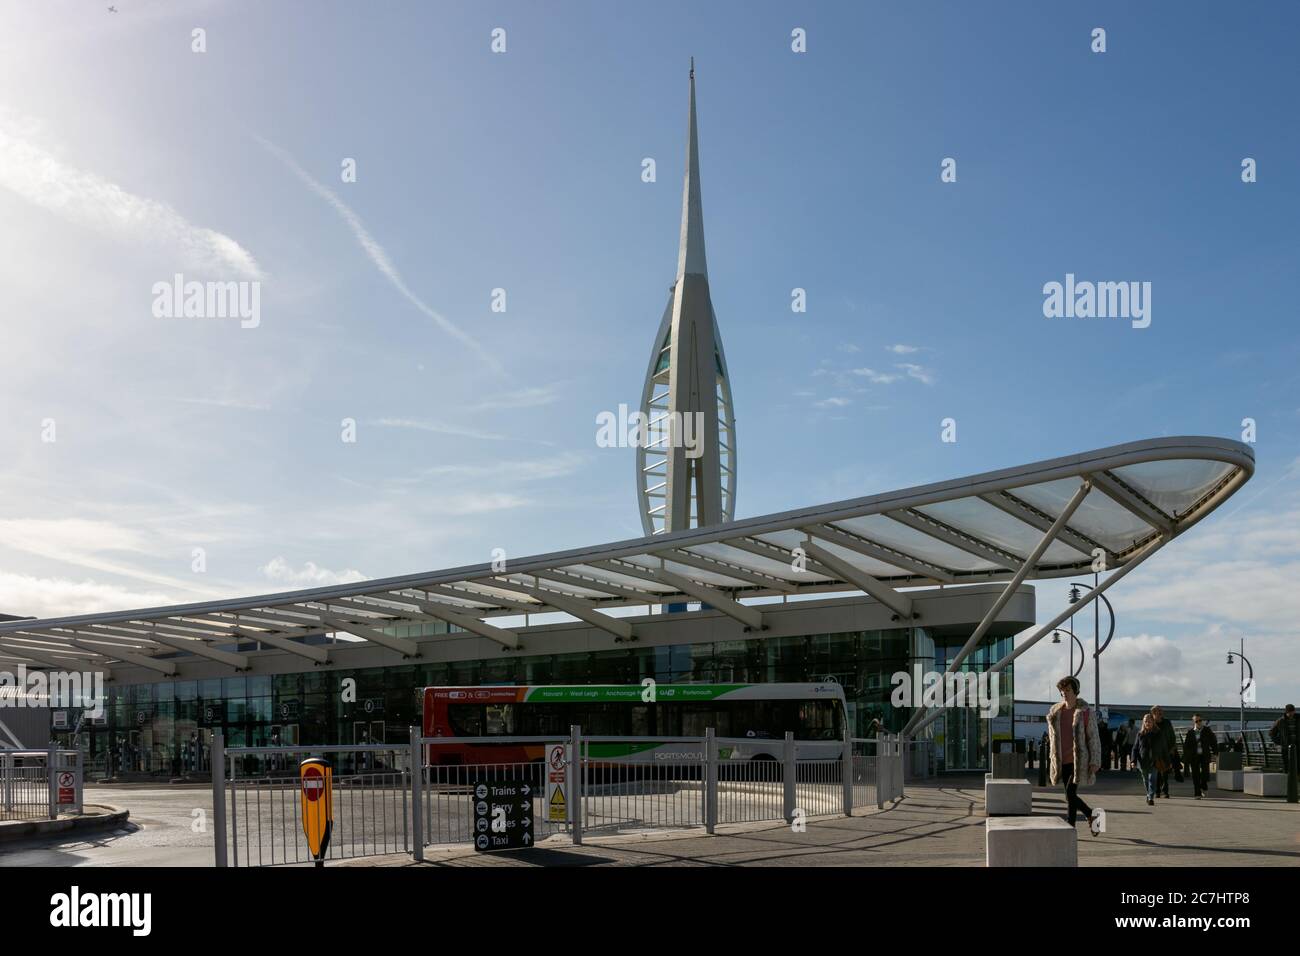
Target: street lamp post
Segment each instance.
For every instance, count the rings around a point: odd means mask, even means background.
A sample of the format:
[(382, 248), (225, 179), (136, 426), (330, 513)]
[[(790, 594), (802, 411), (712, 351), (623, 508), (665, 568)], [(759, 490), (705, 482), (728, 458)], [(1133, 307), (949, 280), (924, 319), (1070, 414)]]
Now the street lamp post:
[[(1071, 636), (1072, 642), (1070, 649), (1071, 662), (1070, 665), (1070, 677), (1076, 677), (1081, 672), (1086, 661), (1086, 653), (1083, 645), (1080, 639), (1068, 628), (1059, 628), (1053, 631), (1053, 644), (1060, 644), (1060, 632), (1063, 631)], [(1080, 661), (1077, 670), (1074, 665), (1074, 645), (1078, 644), (1080, 655)]]
[[(1116, 621), (1114, 610), (1108, 598), (1104, 593), (1096, 596), (1092, 602), (1094, 606), (1094, 678), (1095, 699), (1093, 702), (1094, 706), (1100, 708), (1101, 704), (1099, 659), (1101, 654), (1109, 645), (1115, 633)], [(1099, 643), (1099, 613), (1100, 609), (1097, 603), (1098, 597), (1107, 607), (1110, 624), (1107, 638), (1104, 643)], [(1089, 588), (1089, 585), (1076, 582), (1070, 582), (1070, 588), (1069, 599), (1072, 604), (1077, 604), (1080, 598), (1080, 588)], [(1095, 573), (1094, 577), (1099, 583), (1099, 574)]]
[(1239, 684), (1240, 706), (1240, 727), (1243, 738), (1243, 748), (1245, 745), (1244, 735), (1245, 731), (1245, 717), (1244, 710), (1245, 706), (1246, 678), (1246, 669), (1249, 668), (1249, 677), (1253, 684), (1253, 666), (1244, 654), (1244, 636), (1240, 641), (1240, 650), (1234, 652), (1229, 650), (1226, 663), (1234, 663), (1234, 653), (1240, 658), (1241, 662)]

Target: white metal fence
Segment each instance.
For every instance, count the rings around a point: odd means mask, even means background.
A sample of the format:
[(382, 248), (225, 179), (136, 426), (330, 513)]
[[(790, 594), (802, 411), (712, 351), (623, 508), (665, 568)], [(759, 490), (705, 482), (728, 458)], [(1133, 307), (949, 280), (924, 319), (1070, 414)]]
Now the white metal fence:
[(81, 813), (83, 809), (83, 769), (80, 751), (51, 748), (41, 750), (0, 749), (0, 821), (21, 820), (56, 819), (61, 813)]
[[(904, 748), (887, 736), (830, 743), (835, 756), (809, 760), (791, 735), (772, 743), (780, 759), (730, 759), (754, 741), (717, 738), (710, 729), (704, 737), (654, 738), (588, 736), (575, 726), (566, 740), (544, 737), (424, 738), (412, 727), (409, 745), (334, 745), (323, 747), (225, 748), (220, 734), (213, 736), (213, 786), (217, 866), (309, 863), (302, 827), (298, 764), (308, 756), (325, 756), (334, 768), (334, 825), (326, 860), (405, 852), (422, 861), (425, 847), (473, 842), (472, 787), (481, 782), (525, 781), (535, 794), (534, 837), (539, 841), (560, 833), (580, 845), (585, 835), (603, 836), (646, 830), (701, 827), (711, 834), (717, 825), (786, 820), (840, 814), (903, 797)], [(560, 744), (563, 757), (555, 767), (540, 759), (491, 759), (475, 763), (458, 763), (463, 747), (539, 751)], [(564, 795), (563, 817), (552, 822), (544, 800), (548, 775), (556, 774)], [(633, 750), (650, 754), (643, 762), (629, 762), (611, 754)]]

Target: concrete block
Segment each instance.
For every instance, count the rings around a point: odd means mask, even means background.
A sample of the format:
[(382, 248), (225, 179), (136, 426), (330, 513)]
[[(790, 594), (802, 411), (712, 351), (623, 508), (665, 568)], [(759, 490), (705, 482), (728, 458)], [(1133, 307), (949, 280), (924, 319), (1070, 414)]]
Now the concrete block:
[(1286, 796), (1286, 775), (1282, 773), (1270, 772), (1246, 772), (1242, 774), (1244, 793), (1261, 796)]
[(1033, 785), (1025, 779), (1014, 780), (1002, 780), (986, 778), (985, 787), (985, 808), (986, 816), (1026, 816), (1032, 813), (1032, 801)]
[(1230, 771), (1242, 769), (1242, 754), (1234, 751), (1225, 751), (1216, 755), (1216, 767), (1218, 771)]
[(1025, 758), (1023, 754), (1017, 753), (994, 753), (992, 757), (992, 776), (996, 779), (1023, 779), (1025, 775)]
[(1243, 779), (1244, 775), (1243, 771), (1239, 770), (1219, 770), (1216, 774), (1216, 788), (1221, 790), (1242, 792), (1244, 783)]
[(1077, 867), (1077, 832), (1066, 821), (1054, 816), (1017, 816), (986, 819), (986, 867)]

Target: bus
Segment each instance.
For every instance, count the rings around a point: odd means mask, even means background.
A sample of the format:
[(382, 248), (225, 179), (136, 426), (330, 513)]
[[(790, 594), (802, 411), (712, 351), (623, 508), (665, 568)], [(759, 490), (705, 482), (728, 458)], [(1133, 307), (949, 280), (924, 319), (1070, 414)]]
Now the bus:
[[(430, 766), (541, 762), (545, 744), (510, 743), (507, 738), (544, 736), (559, 742), (568, 739), (571, 725), (579, 725), (584, 736), (621, 737), (703, 737), (710, 726), (720, 740), (719, 759), (732, 761), (781, 760), (785, 732), (792, 732), (798, 760), (838, 760), (842, 756), (845, 725), (845, 695), (839, 683), (706, 684), (656, 684), (652, 703), (642, 699), (648, 690), (640, 685), (476, 686), (423, 688), (423, 734), (430, 738), (502, 737), (502, 744), (428, 745)], [(628, 741), (590, 744), (589, 755), (600, 763), (649, 764), (668, 759), (701, 759), (701, 751), (682, 744)]]

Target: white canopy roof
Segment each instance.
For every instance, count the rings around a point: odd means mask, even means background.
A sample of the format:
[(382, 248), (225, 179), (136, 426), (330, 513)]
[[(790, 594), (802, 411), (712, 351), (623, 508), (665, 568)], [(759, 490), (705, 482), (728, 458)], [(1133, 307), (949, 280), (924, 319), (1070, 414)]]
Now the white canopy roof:
[(899, 619), (913, 619), (911, 597), (897, 589), (991, 581), (1009, 581), (1008, 593), (1023, 580), (1090, 573), (1097, 554), (1111, 571), (1144, 558), (1214, 510), (1252, 476), (1255, 459), (1249, 446), (1233, 441), (1198, 436), (1141, 441), (980, 475), (703, 528), (512, 560), (500, 571), (486, 564), (289, 592), (167, 607), (0, 623), (0, 657), (63, 669), (106, 669), (119, 662), (178, 677), (184, 668), (186, 652), (245, 670), (249, 659), (234, 646), (253, 641), (320, 663), (328, 663), (329, 647), (302, 642), (305, 637), (326, 632), (346, 633), (409, 657), (419, 657), (419, 644), (399, 634), (401, 625), (442, 622), (517, 648), (519, 631), (491, 623), (491, 619), (561, 611), (627, 639), (636, 624), (603, 612), (610, 608), (701, 601), (757, 630), (763, 628), (763, 606), (743, 603), (742, 598), (855, 590), (867, 593), (894, 610)]

